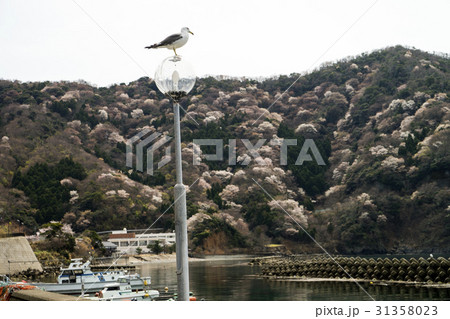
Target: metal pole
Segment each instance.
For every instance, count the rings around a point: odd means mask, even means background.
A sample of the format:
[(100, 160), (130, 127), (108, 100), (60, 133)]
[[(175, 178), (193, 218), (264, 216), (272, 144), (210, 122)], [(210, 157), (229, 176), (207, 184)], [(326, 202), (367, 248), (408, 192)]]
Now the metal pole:
[(176, 184), (174, 188), (174, 195), (175, 203), (174, 202), (175, 213), (176, 252), (177, 275), (178, 293), (178, 301), (189, 301), (189, 276), (188, 253), (187, 223), (186, 204), (186, 191), (182, 179), (182, 167), (181, 144), (180, 122), (179, 103), (174, 103), (174, 119), (175, 141), (176, 173)]

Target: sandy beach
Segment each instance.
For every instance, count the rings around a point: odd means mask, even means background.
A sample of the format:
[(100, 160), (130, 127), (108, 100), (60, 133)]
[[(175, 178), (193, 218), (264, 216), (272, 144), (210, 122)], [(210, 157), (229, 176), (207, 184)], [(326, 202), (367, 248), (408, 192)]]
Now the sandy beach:
[[(129, 265), (138, 265), (144, 263), (152, 263), (156, 264), (169, 263), (176, 263), (176, 254), (174, 253), (172, 254), (162, 254), (158, 255), (152, 254), (145, 254), (135, 255), (129, 256), (127, 261)], [(251, 257), (247, 255), (209, 255), (204, 258), (193, 257), (189, 257), (189, 262), (198, 262), (207, 260), (212, 261), (224, 260), (237, 259), (251, 259)]]
[[(174, 253), (172, 254), (162, 254), (158, 255), (152, 254), (144, 254), (129, 256), (128, 259), (128, 264), (132, 264), (153, 263), (175, 263), (176, 261), (176, 254)], [(202, 260), (203, 259), (195, 258), (189, 258), (189, 262)]]

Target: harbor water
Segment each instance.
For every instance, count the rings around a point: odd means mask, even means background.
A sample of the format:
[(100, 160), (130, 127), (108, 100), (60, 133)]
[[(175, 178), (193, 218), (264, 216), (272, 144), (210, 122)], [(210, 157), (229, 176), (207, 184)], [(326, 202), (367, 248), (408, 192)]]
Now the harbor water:
[[(362, 289), (354, 282), (330, 282), (326, 281), (314, 282), (282, 281), (260, 278), (260, 267), (247, 265), (250, 258), (239, 256), (222, 257), (217, 256), (198, 261), (190, 262), (190, 289), (199, 301), (201, 299), (217, 301), (325, 301), (367, 301), (371, 299), (364, 290), (368, 292), (375, 300), (386, 301), (394, 301), (398, 300), (411, 301), (420, 300), (424, 301), (439, 300), (450, 300), (450, 289), (444, 288), (430, 288), (401, 285), (388, 285), (384, 286), (361, 283)], [(149, 263), (140, 265), (137, 269), (142, 276), (152, 276), (152, 288), (163, 292), (165, 287), (169, 287), (169, 292), (176, 292), (177, 280), (175, 263)]]

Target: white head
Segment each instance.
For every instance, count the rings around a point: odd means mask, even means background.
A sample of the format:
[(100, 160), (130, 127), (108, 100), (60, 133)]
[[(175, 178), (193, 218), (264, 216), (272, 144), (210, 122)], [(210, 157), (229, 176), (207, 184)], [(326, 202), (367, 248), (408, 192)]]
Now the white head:
[(181, 33), (189, 33), (193, 35), (194, 34), (190, 31), (188, 27), (184, 27), (181, 29)]

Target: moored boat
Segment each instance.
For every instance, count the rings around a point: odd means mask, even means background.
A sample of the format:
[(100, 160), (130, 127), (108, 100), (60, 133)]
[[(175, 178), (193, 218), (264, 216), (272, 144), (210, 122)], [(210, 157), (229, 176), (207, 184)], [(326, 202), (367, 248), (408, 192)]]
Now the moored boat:
[(120, 270), (118, 271), (92, 272), (90, 265), (90, 260), (83, 263), (81, 258), (76, 259), (72, 259), (68, 268), (61, 268), (61, 272), (57, 279), (57, 283), (34, 283), (32, 284), (46, 291), (55, 292), (65, 294), (80, 294), (84, 292), (88, 293), (93, 292), (97, 292), (105, 288), (107, 284), (112, 284), (116, 283), (120, 276), (128, 278), (132, 290), (141, 290), (150, 285), (150, 277), (141, 278), (139, 274), (129, 274), (125, 271)]
[(27, 284), (29, 283), (23, 282), (12, 282), (7, 275), (0, 275), (0, 301), (6, 301), (10, 300), (11, 296), (11, 294), (15, 291), (20, 290), (24, 290), (39, 289), (35, 286)]
[(99, 301), (151, 301), (158, 297), (159, 297), (159, 291), (155, 290), (140, 290), (132, 291), (129, 279), (126, 277), (120, 277), (115, 283), (111, 283), (107, 284), (104, 288), (93, 296), (87, 295), (81, 295), (81, 297), (92, 300)]

